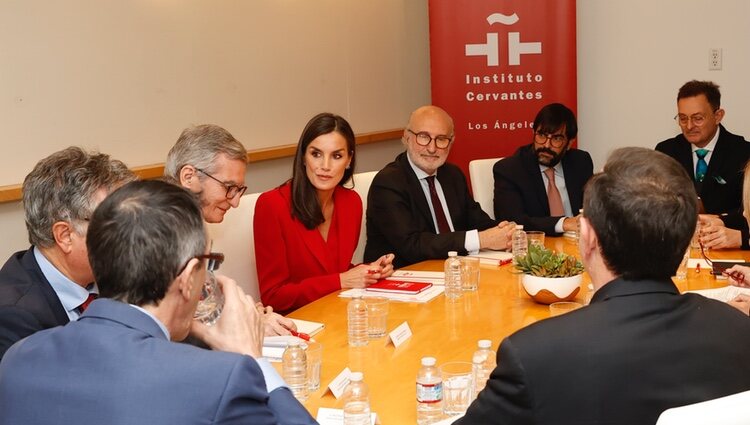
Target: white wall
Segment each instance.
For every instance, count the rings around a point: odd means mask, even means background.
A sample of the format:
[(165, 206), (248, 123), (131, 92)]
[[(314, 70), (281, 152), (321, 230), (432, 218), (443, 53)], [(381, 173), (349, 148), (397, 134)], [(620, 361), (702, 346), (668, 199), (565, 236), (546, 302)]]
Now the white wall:
[[(672, 119), (676, 112), (675, 100), (678, 86), (691, 79), (711, 79), (721, 85), (726, 113), (725, 124), (730, 131), (750, 137), (750, 84), (746, 83), (750, 62), (750, 26), (745, 22), (750, 14), (750, 3), (745, 0), (578, 0), (578, 71), (580, 147), (592, 153), (596, 168), (601, 168), (610, 150), (622, 146), (653, 147), (656, 143), (677, 133), (679, 129)], [(428, 22), (426, 0), (386, 0), (371, 2), (353, 0), (340, 3), (348, 5), (348, 28), (368, 41), (352, 48), (377, 59), (354, 63), (350, 69), (359, 75), (380, 74), (391, 71), (402, 76), (396, 86), (383, 87), (368, 85), (365, 77), (352, 92), (366, 101), (350, 111), (354, 117), (368, 117), (384, 112), (378, 102), (389, 98), (399, 113), (391, 112), (398, 127), (406, 122), (408, 110), (429, 101), (429, 63)], [(20, 203), (0, 204), (0, 261), (16, 250), (25, 248), (27, 244)], [(242, 115), (236, 111), (226, 111), (227, 120), (243, 128), (239, 133), (229, 126), (242, 140), (260, 141), (266, 145), (289, 143), (288, 138), (296, 139), (302, 124), (286, 124), (283, 137), (259, 137), (282, 123), (255, 122), (245, 126)], [(36, 1), (2, 2), (0, 18), (0, 34), (28, 33), (22, 27), (46, 12)], [(248, 184), (252, 192), (271, 188), (290, 176), (290, 159), (252, 164), (248, 171)], [(402, 149), (398, 141), (360, 147), (357, 172), (380, 169)], [(58, 131), (63, 135), (81, 133), (85, 128), (60, 127), (44, 115), (24, 123), (23, 129), (33, 134)], [(13, 99), (13, 91), (2, 85), (9, 66), (0, 55), (0, 107), (0, 124), (7, 125), (4, 115)], [(0, 42), (5, 49), (11, 43), (21, 43), (16, 48), (32, 56), (46, 53), (43, 46), (12, 37)], [(23, 7), (35, 3), (39, 9), (14, 22), (2, 9), (8, 5)], [(712, 47), (723, 48), (723, 71), (708, 71), (708, 49)], [(17, 183), (41, 155), (34, 153), (23, 167), (18, 166), (13, 180), (3, 183)], [(181, 127), (169, 119), (162, 128), (169, 147)], [(4, 135), (1, 142), (6, 156), (11, 142), (23, 141), (25, 149), (39, 142), (37, 138), (13, 140)], [(381, 29), (383, 9), (399, 16), (387, 31)], [(268, 100), (251, 96), (246, 102), (248, 108), (262, 111)], [(306, 92), (298, 95), (310, 108), (317, 107), (316, 97), (310, 100)], [(196, 112), (195, 121), (209, 121), (225, 117), (211, 114), (207, 119)], [(181, 2), (152, 3), (180, 9)], [(102, 151), (112, 151), (104, 140), (100, 140)], [(173, 105), (177, 108), (201, 108), (192, 103), (187, 106)], [(55, 99), (64, 109), (66, 97)], [(377, 130), (383, 128), (359, 128), (355, 125), (357, 131)], [(402, 50), (392, 50), (393, 45), (403, 44)], [(116, 125), (128, 125), (127, 117)], [(60, 43), (56, 48), (65, 50), (67, 45)], [(273, 70), (273, 61), (263, 67)], [(320, 109), (328, 105), (322, 99)], [(296, 121), (304, 120), (301, 112)]]
[[(729, 131), (750, 138), (750, 85), (748, 79), (750, 68), (750, 27), (747, 23), (750, 12), (750, 2), (742, 0), (577, 0), (579, 147), (591, 153), (597, 170), (602, 167), (609, 153), (616, 147), (637, 146), (652, 148), (660, 141), (678, 134), (679, 128), (673, 119), (676, 113), (676, 95), (680, 86), (691, 79), (712, 80), (721, 86), (723, 107), (726, 111), (724, 123)], [(723, 70), (708, 71), (709, 48), (723, 48)]]

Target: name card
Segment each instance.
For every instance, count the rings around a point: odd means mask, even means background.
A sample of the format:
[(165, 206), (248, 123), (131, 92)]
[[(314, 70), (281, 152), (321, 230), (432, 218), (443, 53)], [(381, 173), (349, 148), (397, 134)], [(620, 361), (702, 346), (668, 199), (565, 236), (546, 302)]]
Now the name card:
[(390, 332), (389, 335), (390, 340), (391, 340), (396, 348), (402, 344), (412, 336), (412, 332), (409, 327), (407, 322), (403, 322), (403, 323)]
[[(316, 419), (320, 425), (343, 425), (343, 409), (338, 409), (319, 407)], [(377, 417), (376, 413), (372, 412), (371, 414), (370, 423), (373, 425), (377, 424)]]
[(350, 376), (351, 372), (347, 366), (336, 378), (334, 378), (328, 386), (328, 388), (337, 400), (342, 395), (345, 388), (348, 384), (350, 380)]

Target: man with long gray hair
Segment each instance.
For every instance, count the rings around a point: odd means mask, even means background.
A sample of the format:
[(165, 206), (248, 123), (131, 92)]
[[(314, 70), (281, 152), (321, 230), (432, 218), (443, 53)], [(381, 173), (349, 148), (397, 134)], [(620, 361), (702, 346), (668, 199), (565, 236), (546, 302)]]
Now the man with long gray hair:
[(98, 292), (88, 260), (85, 239), (89, 220), (96, 206), (111, 192), (124, 183), (135, 179), (135, 175), (121, 162), (112, 159), (106, 154), (86, 152), (78, 147), (69, 147), (41, 160), (25, 178), (22, 191), (26, 225), (31, 248), (13, 254), (0, 270), (0, 359), (13, 343), (37, 331), (65, 324), (78, 318), (90, 301)]

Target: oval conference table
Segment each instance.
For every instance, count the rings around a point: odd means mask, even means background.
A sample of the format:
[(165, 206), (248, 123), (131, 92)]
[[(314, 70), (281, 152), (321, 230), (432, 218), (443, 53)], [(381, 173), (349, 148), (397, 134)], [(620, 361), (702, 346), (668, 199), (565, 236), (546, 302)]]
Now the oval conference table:
[[(385, 337), (369, 340), (369, 345), (362, 347), (349, 347), (347, 337), (347, 298), (342, 298), (335, 292), (291, 313), (289, 317), (325, 323), (325, 328), (313, 337), (324, 346), (320, 389), (311, 393), (304, 406), (316, 417), (319, 407), (343, 408), (342, 399), (337, 400), (326, 387), (346, 366), (352, 371), (361, 371), (370, 390), (371, 410), (378, 414), (379, 422), (384, 425), (416, 423), (416, 392), (415, 381), (421, 358), (427, 356), (436, 357), (438, 365), (451, 361), (470, 361), (479, 339), (490, 339), (495, 353), (503, 338), (519, 329), (538, 321), (548, 319), (550, 315), (548, 306), (536, 303), (526, 294), (512, 265), (494, 266), (481, 264), (479, 291), (467, 292), (456, 302), (449, 302), (442, 294), (425, 304), (390, 301), (387, 322), (387, 333), (406, 321), (414, 334), (397, 348)], [(717, 279), (705, 269), (698, 271), (689, 268), (687, 280), (674, 280), (680, 291), (721, 287), (728, 284), (727, 279)], [(547, 237), (545, 243), (548, 248), (578, 256), (577, 241), (562, 237)], [(711, 259), (750, 259), (750, 255), (738, 250), (708, 252)], [(443, 271), (443, 260), (429, 260), (404, 268), (425, 271)], [(576, 301), (583, 303), (590, 298), (589, 289), (590, 278), (585, 274)], [(700, 249), (692, 249), (691, 258), (701, 258)]]

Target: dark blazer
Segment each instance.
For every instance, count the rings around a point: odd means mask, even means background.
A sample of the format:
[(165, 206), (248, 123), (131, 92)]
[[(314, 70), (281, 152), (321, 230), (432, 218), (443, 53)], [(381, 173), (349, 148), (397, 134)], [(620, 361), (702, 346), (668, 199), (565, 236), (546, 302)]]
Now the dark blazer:
[[(494, 181), (494, 210), (496, 219), (512, 221), (524, 225), (524, 229), (543, 231), (548, 234), (555, 234), (555, 225), (562, 216), (551, 217), (545, 185), (537, 158), (533, 151), (532, 145), (521, 146), (512, 156), (497, 162), (493, 167)], [(577, 215), (582, 206), (584, 185), (593, 174), (593, 163), (589, 154), (583, 150), (571, 149), (562, 157), (562, 165), (566, 188), (573, 213)]]
[(693, 160), (692, 146), (681, 133), (673, 138), (660, 142), (655, 149), (668, 155), (680, 163), (694, 182), (696, 191), (701, 198), (706, 213), (717, 214), (736, 212), (742, 206), (742, 182), (744, 174), (744, 168), (750, 156), (750, 144), (741, 136), (732, 134), (720, 125), (719, 136), (708, 166), (707, 173), (702, 183), (696, 182)]
[(144, 313), (124, 303), (107, 299), (100, 299), (93, 302), (80, 319), (65, 326), (38, 332), (13, 346), (0, 364), (0, 425), (21, 424), (110, 424), (114, 425), (137, 424), (309, 424), (315, 422), (287, 388), (278, 388), (269, 394), (261, 371), (256, 361), (250, 357), (232, 353), (205, 350), (167, 340), (155, 321)]
[(364, 254), (364, 262), (370, 262), (387, 253), (395, 253), (394, 266), (398, 268), (424, 260), (446, 258), (449, 251), (457, 251), (461, 254), (465, 254), (464, 244), (466, 231), (476, 229), (481, 231), (496, 225), (496, 221), (492, 220), (473, 199), (469, 192), (465, 176), (457, 166), (446, 163), (437, 170), (437, 179), (441, 184), (455, 232), (438, 234), (433, 222), (428, 203), (418, 179), (407, 159), (407, 153), (403, 152), (375, 176), (369, 189), (367, 207), (367, 241)]
[(33, 254), (33, 249), (16, 252), (9, 258), (0, 270), (0, 360), (11, 345), (21, 339), (38, 331), (68, 323), (69, 319), (65, 310), (53, 289), (43, 274)]
[(589, 306), (567, 314), (535, 323), (509, 336), (501, 343), (497, 356), (497, 367), (492, 373), (487, 385), (457, 424), (654, 424), (661, 412), (669, 408), (720, 397), (750, 389), (750, 362), (747, 357), (750, 347), (750, 319), (732, 306), (694, 294), (681, 295), (671, 281), (628, 281), (616, 279), (596, 292)]
[(333, 191), (334, 210), (327, 240), (324, 240), (318, 229), (309, 230), (299, 221), (291, 216), (291, 188), (289, 183), (262, 194), (257, 201), (254, 217), (254, 232), (255, 252), (260, 293), (263, 304), (272, 306), (275, 311), (285, 314), (328, 294), (341, 289), (340, 274), (350, 268), (353, 254), (357, 246), (361, 228), (362, 212), (362, 203), (357, 192), (339, 186)]

